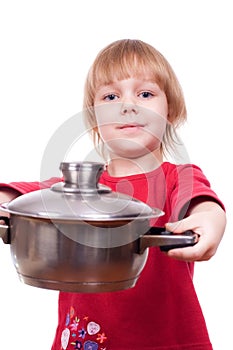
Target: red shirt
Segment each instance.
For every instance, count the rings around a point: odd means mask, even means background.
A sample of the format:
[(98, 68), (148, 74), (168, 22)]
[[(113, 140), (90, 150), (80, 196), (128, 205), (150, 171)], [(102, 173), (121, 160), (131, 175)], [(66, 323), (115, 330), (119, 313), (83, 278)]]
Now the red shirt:
[[(135, 287), (127, 290), (108, 293), (100, 293), (88, 294), (59, 292), (59, 318), (57, 330), (52, 350), (69, 350), (73, 349), (94, 350), (206, 350), (212, 349), (203, 315), (193, 286), (193, 264), (188, 263), (169, 258), (157, 248), (153, 247), (149, 251), (149, 256), (145, 267)], [(126, 193), (164, 211), (165, 215), (153, 221), (152, 225), (163, 226), (166, 222), (177, 220), (180, 216), (180, 212), (184, 216), (190, 200), (199, 196), (208, 196), (222, 205), (217, 196), (212, 190), (208, 181), (198, 167), (191, 165), (182, 165), (178, 166), (165, 162), (158, 169), (146, 174), (140, 174), (118, 178), (109, 176), (105, 171), (101, 178), (101, 182), (116, 191)], [(42, 185), (38, 182), (30, 183), (11, 183), (10, 186), (24, 193), (38, 189)], [(54, 179), (42, 184), (43, 188), (59, 180)]]

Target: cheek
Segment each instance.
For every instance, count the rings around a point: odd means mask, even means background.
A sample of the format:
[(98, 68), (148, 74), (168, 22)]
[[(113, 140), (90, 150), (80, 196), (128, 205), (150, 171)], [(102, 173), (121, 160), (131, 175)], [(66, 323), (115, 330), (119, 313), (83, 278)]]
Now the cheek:
[(161, 141), (162, 141), (164, 134), (166, 130), (167, 122), (167, 118), (166, 118), (159, 116), (160, 117), (155, 119), (157, 119), (155, 123), (156, 125), (157, 138)]
[[(160, 115), (167, 123), (168, 113), (168, 104), (167, 99), (165, 94), (163, 94), (156, 102), (154, 106), (154, 111), (159, 117)], [(162, 126), (163, 122), (162, 120), (163, 119), (157, 121), (161, 123)]]
[(114, 126), (120, 122), (119, 118), (120, 112), (120, 104), (116, 104), (112, 103), (113, 104), (104, 104), (95, 106), (95, 113), (97, 124), (98, 131), (101, 137), (105, 142), (114, 138), (113, 128), (110, 126)]
[(114, 103), (110, 104), (101, 104), (94, 107), (97, 123), (100, 126), (110, 124), (115, 122), (119, 119), (120, 109), (120, 104)]
[(112, 135), (111, 128), (110, 129), (109, 125), (99, 124), (98, 127), (98, 131), (102, 140), (105, 142), (112, 140), (114, 137), (114, 135)]
[(160, 141), (162, 141), (164, 134), (166, 130), (167, 120), (167, 118), (158, 114), (154, 113), (149, 116), (148, 117), (148, 125), (146, 129), (146, 132), (151, 135), (150, 136), (154, 137)]

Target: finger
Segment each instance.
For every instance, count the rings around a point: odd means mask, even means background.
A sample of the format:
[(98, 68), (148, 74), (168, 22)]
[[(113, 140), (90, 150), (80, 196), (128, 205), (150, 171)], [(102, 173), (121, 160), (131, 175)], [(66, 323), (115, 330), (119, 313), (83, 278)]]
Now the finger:
[(176, 233), (181, 233), (191, 229), (193, 229), (191, 221), (189, 218), (185, 218), (185, 219), (178, 221), (170, 223), (172, 222), (170, 222), (165, 224), (165, 228), (169, 231)]
[(181, 248), (172, 249), (167, 253), (169, 257), (180, 260), (189, 262), (200, 261), (206, 261), (210, 259), (214, 254), (215, 253), (214, 249), (211, 249), (207, 243), (206, 243), (204, 238), (200, 237), (200, 238), (197, 244), (191, 247), (187, 247)]
[(193, 247), (186, 247), (184, 248), (178, 248), (169, 250), (167, 254), (170, 257), (179, 260), (190, 262), (199, 261), (200, 258), (201, 260), (201, 255), (200, 251)]

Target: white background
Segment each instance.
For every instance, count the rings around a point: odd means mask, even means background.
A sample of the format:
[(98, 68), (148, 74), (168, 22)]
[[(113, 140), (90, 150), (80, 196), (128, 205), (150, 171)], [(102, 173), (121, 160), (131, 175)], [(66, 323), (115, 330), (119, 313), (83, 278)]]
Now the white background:
[[(196, 264), (195, 284), (206, 319), (213, 345), (214, 350), (228, 350), (233, 348), (232, 257), (232, 177), (230, 173), (232, 145), (231, 121), (232, 117), (232, 102), (233, 60), (232, 39), (233, 27), (231, 1), (200, 0), (192, 1), (183, 0), (111, 1), (46, 0), (34, 1), (1, 0), (0, 8), (0, 182), (38, 180), (40, 175), (40, 164), (44, 148), (55, 130), (66, 120), (82, 109), (83, 84), (88, 69), (98, 51), (112, 41), (123, 38), (137, 38), (148, 42), (160, 50), (172, 65), (183, 87), (187, 104), (189, 121), (183, 129), (182, 134), (190, 159), (202, 168), (226, 206), (228, 214), (228, 224), (226, 233), (217, 253), (210, 261)], [(9, 246), (0, 243), (0, 349), (49, 350), (55, 333), (57, 317), (57, 292), (37, 289), (20, 283), (11, 261)], [(84, 151), (83, 146), (76, 158), (82, 157)]]

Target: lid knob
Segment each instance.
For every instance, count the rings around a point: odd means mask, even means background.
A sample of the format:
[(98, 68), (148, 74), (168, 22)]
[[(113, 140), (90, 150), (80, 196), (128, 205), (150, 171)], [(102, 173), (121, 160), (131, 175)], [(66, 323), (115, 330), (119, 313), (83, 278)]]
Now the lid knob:
[(70, 189), (72, 192), (77, 189), (77, 192), (90, 192), (97, 191), (99, 187), (98, 184), (101, 175), (104, 170), (104, 164), (100, 163), (92, 162), (62, 162), (60, 165), (60, 169), (62, 172), (64, 180), (64, 187), (63, 187), (65, 191)]

